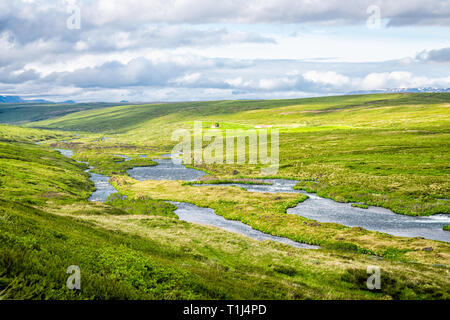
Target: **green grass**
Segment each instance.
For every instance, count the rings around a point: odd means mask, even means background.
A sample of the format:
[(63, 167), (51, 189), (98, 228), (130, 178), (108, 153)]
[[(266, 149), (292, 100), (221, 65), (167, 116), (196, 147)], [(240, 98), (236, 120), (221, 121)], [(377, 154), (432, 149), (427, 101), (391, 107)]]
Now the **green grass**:
[(66, 139), (72, 136), (70, 133), (56, 131), (32, 129), (19, 127), (10, 125), (0, 125), (0, 141), (6, 142), (10, 141), (14, 142), (18, 141), (27, 142), (37, 142), (45, 140), (58, 139)]
[[(404, 238), (336, 224), (319, 223), (294, 215), (286, 215), (286, 209), (305, 199), (301, 194), (272, 194), (250, 193), (234, 187), (195, 187), (188, 183), (169, 181), (138, 182), (127, 176), (126, 170), (135, 166), (155, 165), (151, 159), (169, 152), (176, 142), (171, 140), (172, 131), (181, 128), (191, 129), (193, 121), (202, 121), (206, 129), (218, 121), (221, 130), (270, 126), (280, 130), (280, 169), (276, 177), (299, 180), (298, 188), (361, 207), (371, 205), (384, 206), (402, 214), (423, 215), (449, 212), (449, 127), (449, 94), (383, 94), (284, 100), (220, 101), (105, 107), (68, 114), (56, 114), (46, 107), (32, 109), (33, 114), (16, 120), (45, 119), (38, 122), (29, 122), (20, 127), (0, 125), (0, 296), (9, 299), (449, 299), (449, 280), (441, 266), (448, 269), (450, 249), (448, 243), (417, 238)], [(214, 209), (216, 213), (229, 219), (238, 220), (267, 233), (321, 246), (321, 250), (303, 250), (268, 241), (262, 242), (214, 228), (180, 221), (166, 200), (183, 201)], [(260, 165), (201, 165), (194, 166), (210, 173), (201, 183), (253, 183), (253, 179), (260, 178)], [(95, 167), (94, 172), (111, 175), (113, 183), (124, 197), (112, 196), (106, 204), (87, 202), (93, 188), (84, 165), (73, 160), (86, 161)], [(367, 264), (381, 266), (385, 285), (381, 291), (370, 291), (365, 287)], [(65, 287), (67, 266), (77, 264), (82, 269), (82, 290), (74, 293)], [(54, 150), (55, 146), (75, 150), (74, 159), (67, 159)], [(4, 107), (1, 120), (16, 118), (17, 111)], [(118, 154), (129, 156), (131, 161), (119, 162)]]
[(450, 231), (450, 225), (445, 225), (444, 227), (443, 225), (443, 230), (448, 231)]
[(235, 184), (262, 185), (271, 185), (271, 183), (261, 182), (260, 180), (252, 179), (240, 179), (218, 180), (205, 178), (204, 180), (194, 181), (188, 181), (183, 183), (182, 185), (184, 186), (200, 184), (219, 184), (217, 185), (224, 184)]
[[(71, 114), (60, 118), (28, 124), (32, 126), (63, 130), (81, 130), (85, 132), (99, 132), (112, 137), (107, 142), (93, 143), (88, 138), (80, 139), (80, 143), (91, 149), (76, 159), (83, 160), (91, 159), (98, 170), (110, 174), (124, 172), (126, 168), (116, 168), (112, 159), (106, 161), (105, 148), (117, 148), (116, 153), (127, 153), (131, 147), (155, 156), (159, 153), (169, 152), (175, 142), (171, 140), (172, 131), (181, 128), (191, 128), (193, 121), (202, 121), (205, 129), (218, 122), (222, 131), (231, 128), (253, 128), (259, 125), (270, 125), (280, 130), (280, 169), (276, 176), (300, 180), (298, 187), (338, 201), (351, 202), (363, 202), (368, 205), (380, 206), (392, 209), (396, 213), (412, 215), (427, 215), (439, 213), (450, 213), (449, 202), (439, 200), (449, 198), (449, 136), (450, 118), (449, 107), (450, 95), (446, 93), (425, 93), (421, 94), (387, 94), (344, 96), (286, 100), (234, 101), (197, 102), (114, 107)], [(215, 180), (228, 180), (235, 177), (233, 172), (237, 172), (240, 178), (260, 178), (261, 165), (202, 165), (195, 166), (213, 175)]]
[[(357, 299), (386, 298), (391, 296), (353, 288), (355, 283), (342, 278), (348, 268), (344, 264), (351, 258), (363, 269), (366, 257), (353, 250), (334, 248), (321, 253), (295, 249), (278, 243), (263, 243), (213, 228), (194, 225), (178, 220), (173, 214), (174, 206), (148, 197), (126, 198), (112, 197), (108, 204), (101, 206), (84, 201), (92, 189), (80, 165), (46, 148), (26, 143), (9, 143), (7, 153), (16, 163), (16, 167), (29, 168), (29, 175), (16, 179), (22, 183), (20, 197), (9, 190), (18, 183), (13, 179), (3, 180), (4, 191), (0, 197), (0, 290), (4, 299), (312, 299), (335, 298)], [(431, 266), (424, 265), (421, 275), (410, 264), (392, 265), (385, 263), (384, 267), (411, 273), (423, 281), (433, 280), (428, 285), (430, 289), (425, 293), (420, 292), (420, 287), (413, 287), (413, 298), (427, 298), (440, 292), (442, 281)], [(61, 200), (33, 201), (41, 198), (41, 190), (49, 187), (47, 181), (38, 177), (59, 168), (64, 168), (63, 178), (56, 174), (51, 179), (58, 187), (58, 178), (70, 179), (80, 176), (83, 183), (75, 184), (73, 188), (61, 190)], [(64, 287), (67, 279), (66, 268), (71, 265), (81, 266), (82, 290), (73, 292)], [(37, 187), (27, 190), (27, 182), (37, 182)], [(52, 167), (41, 168), (42, 162), (51, 161)], [(286, 199), (280, 206), (285, 207), (292, 200)], [(221, 202), (225, 207), (233, 203)], [(1, 164), (8, 163), (3, 156)], [(335, 251), (342, 252), (336, 257)], [(321, 261), (318, 267), (315, 261)]]
[[(2, 217), (0, 224), (1, 231), (0, 270), (0, 290), (6, 290), (6, 298), (11, 299), (133, 299), (144, 298), (148, 299), (163, 298), (192, 298), (196, 296), (188, 284), (182, 285), (187, 277), (185, 272), (157, 264), (149, 255), (153, 250), (150, 241), (134, 240), (123, 234), (115, 234), (71, 219), (54, 216), (41, 211), (10, 202), (1, 201)], [(67, 278), (66, 267), (76, 264), (80, 266), (82, 274), (82, 292), (73, 292), (64, 287)]]
[[(263, 245), (208, 228), (191, 225), (165, 216), (147, 220), (136, 220), (133, 225), (140, 232), (121, 229), (120, 221), (115, 222), (116, 230), (111, 230), (89, 220), (54, 215), (13, 202), (0, 200), (0, 290), (6, 299), (292, 299), (353, 298), (365, 299), (376, 298), (403, 298), (398, 294), (371, 292), (362, 286), (362, 279), (345, 278), (355, 268), (364, 269), (362, 262), (354, 263), (352, 268), (346, 267), (346, 261), (357, 258), (353, 252), (343, 253), (338, 257), (324, 257), (320, 254), (286, 248), (282, 245), (268, 244)], [(438, 272), (427, 266), (420, 266), (422, 274), (413, 271), (418, 266), (406, 265), (401, 266), (382, 263), (402, 291), (401, 284), (407, 283), (409, 298), (448, 298), (440, 279), (432, 276)], [(69, 265), (77, 265), (81, 267), (82, 290), (70, 291), (65, 286), (67, 278), (66, 270)], [(99, 218), (118, 220), (114, 215)], [(341, 263), (343, 268), (335, 268), (334, 263)]]
[(360, 204), (354, 203), (350, 205), (353, 207), (356, 207), (364, 209), (368, 209), (370, 207), (364, 204)]
[(61, 117), (68, 114), (85, 110), (90, 110), (98, 108), (103, 108), (112, 106), (112, 104), (105, 103), (73, 104), (46, 104), (38, 103), (40, 104), (32, 103), (0, 103), (0, 113), (1, 123), (15, 123), (13, 124), (28, 122), (45, 120), (45, 119)]
[[(298, 99), (285, 100), (223, 101), (194, 102), (129, 106), (121, 106), (75, 113), (54, 119), (31, 123), (28, 125), (34, 127), (117, 134), (134, 130), (148, 130), (147, 124), (161, 120), (172, 122), (181, 122), (191, 126), (192, 121), (203, 120), (207, 128), (215, 121), (225, 128), (247, 128), (263, 124), (294, 124), (299, 127), (324, 125), (334, 127), (348, 123), (347, 116), (351, 116), (350, 123), (364, 125), (376, 126), (378, 122), (371, 118), (389, 114), (391, 119), (386, 119), (379, 124), (385, 125), (387, 121), (392, 125), (405, 124), (403, 116), (415, 119), (420, 123), (425, 121), (420, 116), (421, 110), (447, 103), (450, 99), (450, 93), (422, 93), (420, 94), (385, 94), (344, 96)], [(332, 119), (333, 123), (322, 123), (327, 119)], [(434, 111), (428, 110), (436, 114), (439, 110)], [(159, 125), (155, 130), (161, 130)]]
[(159, 200), (155, 200), (147, 197), (143, 197), (131, 199), (125, 197), (118, 194), (112, 194), (108, 199), (107, 204), (108, 204), (114, 207), (119, 208), (130, 214), (141, 215), (155, 215), (175, 218), (179, 217), (173, 211), (177, 208), (173, 205)]
[(75, 162), (50, 149), (43, 148), (33, 144), (21, 142), (0, 142), (0, 186), (2, 190), (1, 195), (2, 198), (20, 202), (25, 204), (38, 205), (43, 205), (48, 202), (54, 202), (63, 203), (85, 199), (93, 192), (93, 184), (89, 179), (89, 174), (85, 173), (86, 165)]

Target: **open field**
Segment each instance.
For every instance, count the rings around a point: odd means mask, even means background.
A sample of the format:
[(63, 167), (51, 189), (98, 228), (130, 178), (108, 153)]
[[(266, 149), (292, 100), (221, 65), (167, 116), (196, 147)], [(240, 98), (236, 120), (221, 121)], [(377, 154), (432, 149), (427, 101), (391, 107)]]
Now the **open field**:
[[(50, 118), (46, 108), (43, 121), (22, 123), (22, 127), (0, 125), (0, 298), (65, 299), (420, 299), (450, 299), (450, 246), (447, 242), (401, 237), (329, 223), (318, 223), (299, 216), (286, 214), (286, 209), (304, 200), (307, 196), (292, 193), (272, 194), (247, 192), (235, 187), (195, 187), (181, 181), (136, 181), (125, 173), (130, 167), (154, 165), (152, 159), (169, 152), (176, 141), (171, 141), (171, 132), (181, 128), (191, 129), (194, 121), (202, 121), (205, 129), (218, 122), (221, 129), (253, 129), (257, 126), (271, 126), (280, 130), (280, 168), (276, 177), (300, 180), (297, 187), (337, 200), (386, 207), (400, 214), (416, 215), (449, 214), (450, 94), (438, 94), (400, 94), (347, 96), (288, 100), (199, 102), (105, 107)], [(215, 228), (180, 221), (173, 211), (175, 207), (163, 200), (181, 201), (214, 209), (217, 214), (229, 219), (241, 221), (260, 231), (301, 242), (321, 245), (320, 250), (304, 250), (269, 241), (261, 242)], [(74, 160), (89, 162), (95, 172), (111, 176), (111, 182), (126, 199), (115, 197), (105, 204), (86, 201), (94, 188), (85, 165), (66, 158), (54, 150), (55, 146), (75, 150)], [(261, 165), (200, 165), (194, 166), (210, 173), (206, 179), (221, 182), (247, 178), (260, 178)], [(83, 272), (83, 290), (74, 294), (65, 287), (67, 265), (80, 265)], [(381, 266), (383, 285), (379, 291), (369, 291), (365, 286), (367, 265)], [(116, 155), (127, 155), (131, 161), (124, 161)]]
[[(438, 213), (450, 213), (448, 201), (450, 186), (449, 178), (450, 118), (449, 107), (450, 94), (396, 94), (334, 97), (271, 101), (230, 101), (118, 107), (82, 112), (51, 120), (29, 124), (29, 126), (63, 130), (78, 129), (95, 137), (112, 137), (106, 141), (94, 144), (87, 139), (80, 139), (78, 160), (101, 157), (97, 151), (89, 151), (90, 148), (122, 148), (114, 151), (129, 155), (141, 152), (152, 155), (170, 151), (175, 142), (171, 140), (172, 131), (181, 128), (191, 128), (193, 121), (203, 121), (206, 127), (214, 122), (220, 122), (222, 131), (228, 128), (254, 128), (259, 125), (270, 125), (280, 130), (280, 165), (279, 176), (301, 180), (299, 187), (339, 201), (356, 201), (389, 208), (398, 213), (414, 215), (426, 215)], [(204, 164), (196, 166), (220, 178), (231, 178), (235, 169), (241, 177), (256, 177), (260, 171), (260, 165), (219, 165), (209, 166)], [(110, 173), (110, 162), (105, 166), (95, 166)]]

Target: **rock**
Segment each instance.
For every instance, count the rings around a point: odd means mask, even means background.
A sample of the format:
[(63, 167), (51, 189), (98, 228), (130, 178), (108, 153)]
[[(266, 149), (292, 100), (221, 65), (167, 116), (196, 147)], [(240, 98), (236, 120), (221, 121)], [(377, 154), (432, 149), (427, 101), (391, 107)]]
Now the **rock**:
[(235, 175), (237, 175), (239, 172), (237, 170), (233, 170), (232, 174)]
[(433, 251), (433, 248), (431, 247), (424, 247), (422, 250), (422, 251), (431, 252)]
[(282, 198), (281, 197), (277, 197), (273, 200), (281, 200)]

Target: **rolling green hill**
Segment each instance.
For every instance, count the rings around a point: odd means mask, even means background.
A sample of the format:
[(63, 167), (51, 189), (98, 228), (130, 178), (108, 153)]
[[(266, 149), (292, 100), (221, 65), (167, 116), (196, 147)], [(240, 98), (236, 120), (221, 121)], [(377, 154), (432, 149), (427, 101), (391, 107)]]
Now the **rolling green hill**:
[[(33, 123), (27, 126), (35, 127), (92, 132), (115, 133), (121, 133), (142, 127), (144, 123), (159, 119), (172, 122), (181, 122), (189, 120), (200, 120), (213, 119), (219, 121), (233, 121), (239, 123), (264, 123), (268, 121), (285, 125), (299, 122), (324, 118), (329, 121), (335, 116), (345, 116), (344, 110), (350, 111), (357, 110), (364, 111), (386, 107), (397, 106), (401, 112), (401, 107), (416, 106), (431, 107), (441, 105), (450, 102), (450, 93), (422, 93), (418, 94), (382, 94), (327, 97), (284, 100), (260, 100), (194, 102), (129, 106), (121, 106), (75, 113), (49, 120)], [(366, 122), (372, 122), (369, 114), (366, 118)], [(403, 112), (409, 111), (403, 108)]]
[[(51, 114), (51, 106), (38, 106), (22, 119), (21, 127), (0, 124), (0, 299), (449, 299), (450, 244), (444, 242), (415, 238), (406, 238), (330, 223), (317, 223), (302, 217), (284, 214), (286, 209), (305, 199), (302, 194), (281, 194), (277, 196), (221, 187), (193, 187), (178, 181), (135, 181), (124, 172), (130, 165), (152, 165), (151, 159), (169, 151), (176, 142), (171, 140), (172, 131), (182, 128), (191, 129), (194, 121), (203, 121), (205, 129), (218, 122), (222, 131), (228, 128), (254, 129), (257, 125), (280, 129), (280, 168), (276, 176), (300, 180), (297, 187), (340, 201), (351, 201), (390, 208), (401, 214), (424, 215), (449, 212), (450, 93), (437, 94), (392, 94), (345, 96), (288, 100), (220, 101), (112, 106), (58, 114)], [(163, 200), (184, 201), (214, 209), (217, 214), (227, 218), (242, 221), (263, 232), (321, 246), (321, 250), (304, 250), (269, 241), (261, 242), (215, 228), (180, 221), (173, 212), (174, 207)], [(111, 181), (126, 199), (115, 198), (105, 204), (86, 201), (93, 189), (85, 171), (86, 165), (73, 160), (86, 161), (95, 167), (92, 171), (112, 176)], [(260, 177), (261, 165), (196, 164), (210, 174), (210, 178), (218, 181)], [(366, 266), (376, 264), (382, 269), (383, 283), (381, 291), (371, 291), (366, 288)], [(82, 291), (70, 292), (65, 286), (67, 266), (80, 265), (82, 272)], [(69, 148), (75, 151), (74, 160), (65, 158), (55, 151), (55, 147)], [(131, 162), (117, 162), (117, 154), (130, 156)], [(13, 109), (2, 113), (15, 120)]]
[[(280, 130), (280, 168), (277, 176), (298, 179), (302, 188), (339, 201), (359, 201), (367, 204), (387, 207), (398, 213), (417, 215), (426, 215), (438, 213), (450, 213), (449, 201), (441, 200), (450, 198), (449, 171), (450, 93), (420, 93), (415, 94), (385, 94), (344, 96), (287, 100), (243, 101), (219, 101), (113, 107), (75, 113), (55, 119), (31, 123), (26, 126), (62, 130), (75, 130), (86, 135), (85, 139), (79, 139), (79, 159), (87, 160), (105, 156), (101, 151), (119, 145), (117, 152), (126, 153), (130, 150), (120, 150), (120, 146), (141, 148), (143, 152), (155, 155), (159, 152), (169, 152), (175, 143), (171, 138), (173, 130), (192, 127), (193, 121), (203, 121), (206, 128), (217, 121), (223, 131), (229, 128), (254, 128), (258, 126), (269, 126)], [(209, 165), (203, 164), (196, 167), (215, 173), (216, 178), (230, 178), (237, 171), (240, 177), (259, 177), (260, 165)], [(93, 143), (92, 136), (95, 140), (108, 135), (108, 142)], [(110, 167), (99, 165), (99, 172), (111, 173)]]
[(25, 122), (46, 120), (47, 119), (60, 117), (68, 114), (85, 110), (93, 110), (93, 109), (110, 107), (115, 104), (104, 103), (74, 104), (56, 104), (34, 103), (0, 103), (0, 123), (20, 124)]

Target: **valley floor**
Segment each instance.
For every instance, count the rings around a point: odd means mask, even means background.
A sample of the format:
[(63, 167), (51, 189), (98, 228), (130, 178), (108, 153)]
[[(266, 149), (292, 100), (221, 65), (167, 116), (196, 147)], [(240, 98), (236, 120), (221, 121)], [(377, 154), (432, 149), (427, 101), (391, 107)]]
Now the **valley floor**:
[[(286, 214), (286, 210), (307, 199), (304, 195), (295, 193), (274, 194), (250, 192), (234, 187), (220, 186), (196, 187), (182, 181), (159, 180), (137, 181), (126, 172), (133, 167), (156, 165), (153, 159), (170, 152), (176, 141), (171, 140), (172, 130), (192, 127), (193, 121), (202, 121), (206, 129), (218, 122), (221, 129), (253, 129), (258, 126), (271, 126), (280, 130), (280, 169), (275, 177), (297, 179), (297, 187), (339, 201), (386, 207), (399, 214), (416, 215), (449, 214), (449, 94), (394, 94), (269, 101), (230, 101), (138, 106), (119, 106), (83, 111), (21, 126), (0, 125), (0, 299), (450, 299), (450, 246), (448, 242), (394, 236), (356, 227), (352, 228), (332, 223), (317, 223), (301, 216)], [(321, 247), (317, 250), (302, 249), (271, 241), (259, 241), (212, 227), (181, 221), (174, 212), (175, 207), (166, 201), (186, 202), (214, 209), (215, 213), (227, 219), (240, 221), (265, 233)], [(220, 183), (261, 178), (261, 165), (215, 165), (198, 164), (194, 166), (209, 174), (202, 181)], [(85, 162), (89, 162), (92, 172), (107, 175), (122, 197), (113, 197), (105, 203), (87, 201), (94, 189)], [(71, 291), (66, 288), (67, 268), (71, 265), (81, 266), (82, 291)], [(382, 285), (380, 290), (368, 290), (366, 284), (368, 266), (380, 266)], [(55, 148), (74, 150), (73, 159), (63, 157)]]

